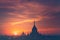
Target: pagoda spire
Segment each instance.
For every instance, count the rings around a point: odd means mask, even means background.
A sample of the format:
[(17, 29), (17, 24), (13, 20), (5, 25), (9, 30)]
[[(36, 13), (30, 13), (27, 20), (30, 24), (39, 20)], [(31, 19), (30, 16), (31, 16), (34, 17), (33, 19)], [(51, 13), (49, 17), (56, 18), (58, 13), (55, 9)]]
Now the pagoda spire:
[(32, 29), (32, 32), (37, 32), (37, 29), (35, 23), (35, 19), (34, 21), (34, 25)]
[(34, 26), (36, 26), (36, 22), (34, 18)]

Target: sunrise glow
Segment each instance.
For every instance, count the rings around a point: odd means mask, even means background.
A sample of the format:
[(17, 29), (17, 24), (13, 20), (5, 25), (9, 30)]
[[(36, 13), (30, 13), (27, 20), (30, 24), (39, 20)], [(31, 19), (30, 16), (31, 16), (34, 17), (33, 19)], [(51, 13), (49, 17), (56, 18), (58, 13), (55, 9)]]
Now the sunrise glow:
[(57, 0), (48, 0), (50, 1), (46, 0), (0, 0), (0, 35), (19, 35), (23, 32), (28, 34), (29, 33), (31, 32), (34, 22), (34, 18), (35, 20), (37, 29), (39, 30), (37, 31), (43, 34), (58, 34), (56, 33), (60, 34), (60, 2)]
[(19, 34), (16, 32), (14, 32), (15, 37), (17, 35)]
[(17, 36), (21, 35), (21, 32), (17, 31), (13, 31), (12, 33), (11, 31), (11, 35)]

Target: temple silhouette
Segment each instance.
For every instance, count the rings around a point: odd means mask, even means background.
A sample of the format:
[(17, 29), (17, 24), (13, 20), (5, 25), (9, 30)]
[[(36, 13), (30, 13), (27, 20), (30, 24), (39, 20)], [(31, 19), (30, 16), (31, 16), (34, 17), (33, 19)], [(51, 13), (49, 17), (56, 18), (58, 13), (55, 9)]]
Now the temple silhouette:
[(42, 40), (43, 38), (43, 36), (42, 35), (38, 33), (35, 23), (35, 20), (34, 22), (34, 26), (33, 24), (32, 32), (28, 35), (29, 39), (30, 40)]
[(23, 33), (22, 34), (20, 37), (20, 40), (45, 40), (44, 36), (39, 33), (38, 32), (35, 24), (35, 20), (34, 22), (34, 26), (33, 24), (32, 32), (30, 34), (26, 35)]
[(55, 36), (51, 35), (44, 35), (40, 34), (37, 30), (37, 28), (35, 24), (35, 20), (34, 23), (31, 33), (27, 35), (23, 32), (20, 36), (15, 36), (17, 37), (13, 36), (1, 35), (0, 36), (0, 40), (60, 40), (60, 36), (57, 36), (53, 35)]

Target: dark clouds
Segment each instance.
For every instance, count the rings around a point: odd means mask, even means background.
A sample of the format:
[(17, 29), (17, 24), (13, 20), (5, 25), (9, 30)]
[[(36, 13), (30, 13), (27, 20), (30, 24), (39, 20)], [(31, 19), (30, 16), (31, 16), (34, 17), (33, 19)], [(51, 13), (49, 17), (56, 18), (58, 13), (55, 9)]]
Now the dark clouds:
[(9, 12), (13, 12), (17, 10), (10, 8), (0, 8), (0, 18), (3, 19), (4, 19), (9, 16), (8, 14)]
[(0, 3), (0, 7), (4, 7), (13, 6), (16, 4), (12, 3)]
[(28, 1), (33, 2), (42, 3), (40, 4), (51, 6), (60, 6), (60, 0), (29, 0)]
[(8, 18), (12, 17), (14, 17), (8, 14), (9, 13), (16, 11), (15, 9), (11, 8), (0, 8), (0, 21), (1, 25), (6, 22)]
[(9, 8), (0, 8), (0, 13), (11, 12), (15, 11), (15, 9)]
[(49, 15), (54, 17), (51, 22), (53, 22), (53, 24), (59, 26), (60, 28), (59, 24), (60, 26), (60, 12), (53, 12), (55, 13), (51, 13), (51, 15)]
[(41, 26), (45, 27), (46, 29), (46, 27), (49, 28), (47, 27), (52, 28), (60, 28), (60, 12), (49, 12), (42, 15), (49, 18), (45, 18), (41, 21), (40, 22)]

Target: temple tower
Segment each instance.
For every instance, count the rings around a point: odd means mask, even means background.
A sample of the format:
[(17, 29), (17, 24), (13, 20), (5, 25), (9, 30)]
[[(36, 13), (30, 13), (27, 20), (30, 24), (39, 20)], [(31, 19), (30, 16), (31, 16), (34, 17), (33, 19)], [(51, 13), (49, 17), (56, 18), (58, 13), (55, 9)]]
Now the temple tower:
[(36, 25), (35, 24), (35, 20), (34, 23), (32, 30), (32, 33), (36, 33), (37, 31)]

